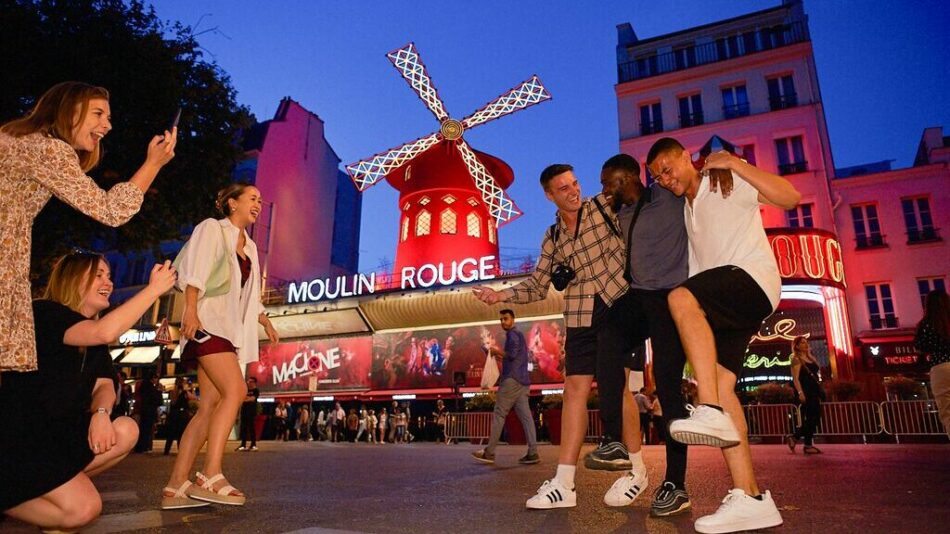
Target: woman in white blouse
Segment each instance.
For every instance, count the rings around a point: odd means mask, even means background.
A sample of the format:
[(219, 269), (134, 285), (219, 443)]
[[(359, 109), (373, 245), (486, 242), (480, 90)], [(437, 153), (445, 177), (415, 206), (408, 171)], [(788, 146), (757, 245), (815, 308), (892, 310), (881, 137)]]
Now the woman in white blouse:
[[(181, 326), (183, 345), (181, 359), (186, 366), (197, 366), (200, 391), (199, 409), (188, 425), (181, 439), (179, 451), (168, 484), (163, 490), (162, 509), (184, 508), (203, 505), (195, 500), (231, 505), (244, 505), (245, 495), (228, 482), (222, 471), (222, 460), (226, 441), (247, 391), (241, 368), (258, 360), (258, 323), (262, 324), (271, 342), (278, 342), (278, 335), (265, 314), (260, 300), (261, 280), (256, 246), (245, 230), (255, 222), (261, 211), (262, 199), (258, 188), (243, 184), (231, 184), (218, 193), (216, 207), (225, 217), (219, 220), (208, 219), (198, 224), (180, 258), (178, 287), (185, 292), (185, 305)], [(198, 453), (207, 440), (208, 446), (203, 469), (196, 474), (196, 484), (190, 483), (188, 476)]]

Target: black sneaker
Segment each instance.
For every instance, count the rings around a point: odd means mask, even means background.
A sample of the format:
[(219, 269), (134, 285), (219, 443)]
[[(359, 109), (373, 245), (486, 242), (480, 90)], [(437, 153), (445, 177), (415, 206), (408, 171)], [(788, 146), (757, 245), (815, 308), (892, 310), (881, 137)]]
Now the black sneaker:
[(614, 441), (602, 445), (584, 457), (584, 463), (585, 467), (592, 470), (601, 470), (616, 471), (631, 470), (632, 466), (627, 449), (623, 443)]
[(493, 454), (488, 454), (484, 449), (472, 452), (472, 455), (475, 460), (487, 464), (494, 464), (495, 458)]
[(535, 452), (531, 452), (518, 459), (518, 464), (536, 464), (540, 462), (540, 456)]
[(691, 507), (691, 503), (685, 490), (679, 489), (672, 482), (666, 481), (655, 491), (650, 511), (650, 515), (654, 517), (664, 517), (674, 515), (687, 510)]

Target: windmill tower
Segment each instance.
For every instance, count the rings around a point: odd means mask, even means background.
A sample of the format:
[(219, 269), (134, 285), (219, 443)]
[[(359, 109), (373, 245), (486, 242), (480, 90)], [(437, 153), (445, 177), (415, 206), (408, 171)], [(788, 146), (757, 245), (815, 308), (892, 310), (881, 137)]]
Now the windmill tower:
[(384, 177), (400, 193), (399, 202), (400, 220), (395, 270), (398, 274), (404, 267), (443, 263), (447, 266), (454, 262), (491, 255), (498, 257), (497, 228), (519, 217), (522, 213), (504, 191), (515, 180), (511, 168), (499, 159), (471, 148), (463, 138), (464, 131), (551, 98), (537, 77), (533, 76), (461, 120), (450, 118), (413, 44), (409, 44), (386, 55), (440, 123), (439, 131), (345, 167), (358, 188), (362, 192)]

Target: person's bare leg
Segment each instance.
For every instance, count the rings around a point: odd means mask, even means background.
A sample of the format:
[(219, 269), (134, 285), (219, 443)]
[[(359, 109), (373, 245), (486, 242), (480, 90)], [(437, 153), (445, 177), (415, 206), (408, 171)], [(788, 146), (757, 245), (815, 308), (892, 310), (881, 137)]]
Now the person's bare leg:
[(630, 370), (625, 368), (625, 378), (622, 396), (623, 401), (622, 410), (623, 417), (622, 432), (622, 438), (625, 445), (630, 453), (635, 453), (641, 451), (641, 431), (639, 410), (629, 388), (629, 380)]
[(96, 455), (92, 461), (88, 464), (84, 470), (85, 474), (90, 477), (97, 475), (114, 466), (127, 456), (137, 442), (139, 433), (138, 427), (134, 420), (128, 417), (123, 416), (116, 419), (112, 423), (116, 437), (116, 444), (108, 451), (102, 454)]
[(587, 401), (593, 379), (593, 375), (572, 375), (566, 377), (564, 390), (561, 426), (561, 442), (558, 461), (558, 465), (576, 465), (584, 439), (586, 435), (588, 421), (587, 406)]
[(23, 503), (5, 511), (6, 515), (44, 529), (75, 530), (83, 527), (95, 521), (101, 513), (102, 503), (98, 492), (88, 477), (83, 473), (79, 473), (67, 482), (42, 496)]
[(704, 404), (720, 405), (717, 371), (717, 360), (714, 336), (705, 315), (698, 301), (688, 289), (680, 287), (671, 291), (668, 296), (670, 311), (678, 330), (686, 357), (692, 368), (697, 382), (698, 402)]
[(756, 482), (751, 457), (751, 451), (748, 440), (748, 429), (743, 410), (735, 391), (736, 375), (719, 365), (718, 371), (719, 381), (719, 397), (723, 409), (730, 417), (738, 432), (740, 441), (738, 445), (721, 449), (733, 482), (733, 487), (744, 490), (747, 495), (756, 496), (760, 493)]
[[(219, 393), (221, 398), (211, 416), (207, 436), (208, 446), (205, 457), (203, 474), (209, 477), (222, 473), (222, 462), (228, 436), (234, 425), (240, 407), (247, 393), (247, 386), (234, 353), (219, 353), (203, 356), (199, 361), (201, 365)], [(215, 487), (228, 485), (222, 481)]]
[(167, 487), (177, 489), (190, 477), (190, 473), (199, 452), (207, 440), (208, 429), (212, 414), (216, 409), (221, 397), (219, 392), (203, 368), (199, 365), (198, 372), (198, 379), (199, 389), (201, 394), (196, 414), (189, 422), (179, 442), (179, 448)]

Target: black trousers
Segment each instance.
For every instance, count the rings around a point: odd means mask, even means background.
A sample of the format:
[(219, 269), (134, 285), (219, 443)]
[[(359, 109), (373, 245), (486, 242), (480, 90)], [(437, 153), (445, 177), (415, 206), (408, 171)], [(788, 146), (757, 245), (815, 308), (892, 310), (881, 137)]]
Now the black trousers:
[(255, 414), (246, 413), (242, 411), (240, 421), (240, 427), (239, 431), (241, 439), (241, 447), (245, 447), (250, 440), (250, 446), (256, 446), (256, 435), (254, 425)]
[(800, 406), (800, 410), (802, 418), (802, 425), (796, 429), (794, 435), (795, 439), (803, 439), (806, 446), (813, 446), (813, 438), (820, 423), (821, 415), (821, 403), (817, 394), (806, 395), (806, 401)]

